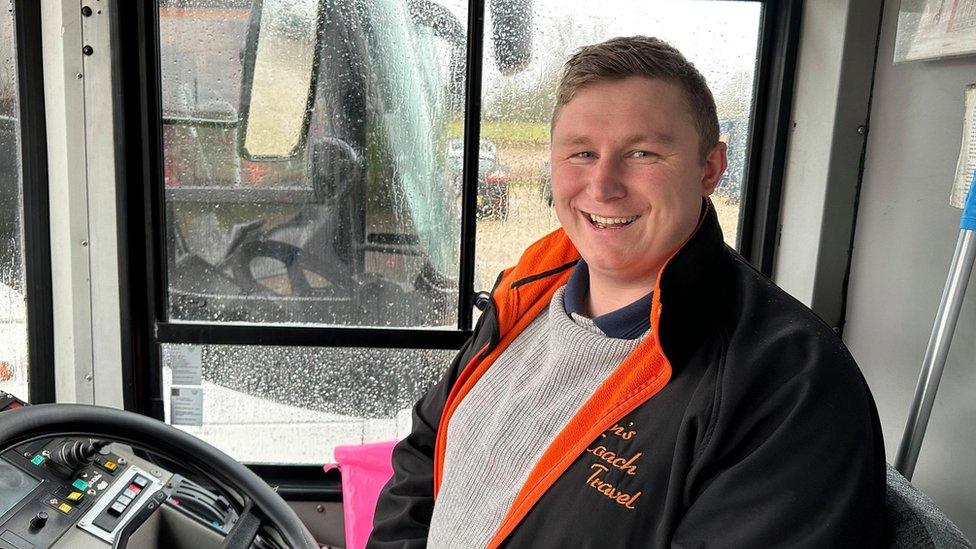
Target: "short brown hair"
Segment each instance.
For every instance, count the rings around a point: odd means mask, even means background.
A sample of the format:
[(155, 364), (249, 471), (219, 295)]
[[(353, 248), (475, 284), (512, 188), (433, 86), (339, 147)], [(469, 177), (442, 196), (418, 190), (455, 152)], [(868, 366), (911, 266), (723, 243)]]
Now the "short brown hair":
[(688, 108), (698, 132), (701, 157), (703, 162), (719, 140), (719, 126), (714, 98), (704, 78), (694, 66), (674, 47), (658, 38), (642, 36), (613, 38), (601, 43), (582, 47), (566, 62), (563, 74), (557, 90), (557, 99), (552, 118), (553, 126), (562, 107), (566, 105), (580, 89), (595, 82), (610, 80), (618, 80), (634, 76), (665, 80), (678, 84), (684, 92)]

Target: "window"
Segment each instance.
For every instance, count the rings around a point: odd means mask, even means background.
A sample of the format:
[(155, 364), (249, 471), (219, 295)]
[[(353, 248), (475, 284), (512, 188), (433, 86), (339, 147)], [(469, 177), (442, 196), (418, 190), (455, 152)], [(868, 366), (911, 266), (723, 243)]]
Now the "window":
[[(254, 66), (255, 79), (247, 84), (250, 97), (275, 97), (278, 101), (250, 104), (248, 113), (239, 112), (250, 8), (209, 2), (193, 7), (161, 7), (160, 18), (164, 128), (164, 159), (169, 256), (169, 317), (174, 320), (363, 326), (456, 327), (460, 221), (444, 165), (451, 79), (442, 78), (463, 48), (440, 55), (431, 14), (411, 10), (401, 2), (375, 2), (360, 10), (357, 2), (335, 2), (309, 32), (292, 32), (302, 21), (318, 19), (318, 1), (282, 3), (267, 1), (253, 9), (282, 7), (281, 13), (264, 12), (256, 45), (273, 56), (265, 65), (279, 67), (293, 61), (297, 52), (315, 52), (316, 30), (321, 39), (316, 63), (307, 62), (302, 78), (260, 78), (260, 61)], [(316, 78), (306, 144), (294, 153), (261, 160), (249, 159), (240, 120), (274, 119), (290, 99), (303, 111), (309, 74)]]
[[(409, 431), (409, 407), (444, 371), (474, 322), (473, 293), (489, 289), (501, 269), (513, 263), (529, 243), (557, 227), (547, 172), (549, 118), (561, 64), (576, 47), (620, 34), (654, 34), (673, 42), (702, 70), (716, 95), (723, 135), (730, 145), (730, 168), (715, 199), (728, 242), (735, 243), (749, 138), (763, 3), (757, 2), (624, 2), (602, 15), (549, 0), (489, 3), (482, 39), (469, 45), (468, 3), (461, 0), (162, 0), (158, 11), (162, 144), (162, 227), (164, 249), (156, 269), (167, 283), (155, 319), (166, 419), (250, 463), (320, 463), (331, 460), (333, 446), (399, 438)], [(480, 141), (465, 141), (465, 124), (480, 124)], [(479, 68), (467, 66), (469, 51), (482, 51)], [(466, 83), (467, 74), (480, 74), (479, 82)], [(466, 97), (466, 90), (481, 89), (480, 97)]]
[(21, 165), (20, 128), (20, 106), (18, 90), (18, 64), (13, 13), (5, 9), (0, 15), (0, 389), (26, 400), (28, 396), (27, 313), (24, 267), (23, 224), (23, 181)]

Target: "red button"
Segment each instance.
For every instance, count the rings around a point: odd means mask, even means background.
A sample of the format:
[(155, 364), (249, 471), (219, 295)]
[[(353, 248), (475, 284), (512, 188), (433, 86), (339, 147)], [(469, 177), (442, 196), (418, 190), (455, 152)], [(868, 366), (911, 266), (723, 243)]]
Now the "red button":
[(137, 485), (133, 483), (127, 488), (130, 490), (136, 493), (137, 494), (141, 492), (142, 488)]

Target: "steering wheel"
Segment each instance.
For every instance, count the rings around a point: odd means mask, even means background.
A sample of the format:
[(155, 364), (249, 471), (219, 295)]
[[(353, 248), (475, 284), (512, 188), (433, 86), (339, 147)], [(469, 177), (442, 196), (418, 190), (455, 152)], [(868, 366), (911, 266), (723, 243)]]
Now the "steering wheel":
[(21, 408), (0, 413), (0, 453), (17, 445), (41, 438), (71, 436), (107, 439), (150, 451), (178, 463), (235, 493), (243, 500), (243, 509), (237, 522), (223, 541), (222, 547), (233, 548), (250, 546), (262, 526), (269, 526), (276, 530), (288, 547), (299, 549), (319, 549), (317, 542), (295, 513), (273, 489), (252, 471), (219, 450), (195, 437), (157, 420), (133, 413), (105, 407), (70, 404), (40, 404)]

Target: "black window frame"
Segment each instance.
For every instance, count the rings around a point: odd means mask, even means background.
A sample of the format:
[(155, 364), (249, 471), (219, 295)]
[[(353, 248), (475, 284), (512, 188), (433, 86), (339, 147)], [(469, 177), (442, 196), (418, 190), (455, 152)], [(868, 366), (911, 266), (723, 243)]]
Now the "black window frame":
[(13, 3), (18, 90), (22, 195), (22, 211), (24, 286), (26, 297), (27, 355), (28, 361), (28, 401), (33, 404), (54, 403), (56, 398), (56, 385), (54, 353), (53, 310), (48, 173), (41, 28), (41, 3), (29, 0), (17, 0)]
[[(119, 211), (124, 213), (124, 223), (120, 224), (120, 270), (123, 346), (124, 408), (162, 420), (163, 412), (161, 344), (287, 345), (291, 346), (459, 349), (471, 334), (471, 311), (477, 299), (474, 287), (477, 170), (480, 123), (485, 0), (469, 0), (462, 194), (461, 256), (458, 326), (457, 330), (324, 327), (167, 322), (167, 258), (163, 174), (162, 123), (158, 0), (151, 2), (120, 2), (116, 9), (118, 40), (114, 41), (120, 74), (119, 178)], [(739, 246), (741, 253), (766, 275), (771, 274), (779, 222), (779, 207), (791, 106), (802, 0), (747, 0), (762, 4), (754, 98), (740, 219)]]

